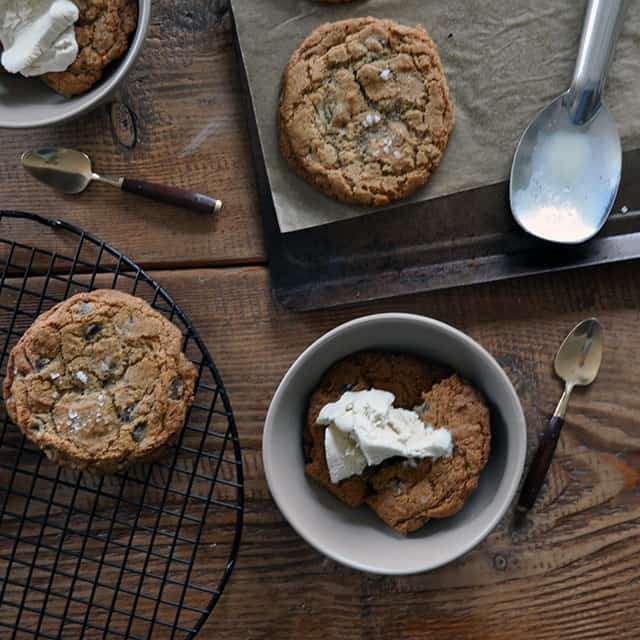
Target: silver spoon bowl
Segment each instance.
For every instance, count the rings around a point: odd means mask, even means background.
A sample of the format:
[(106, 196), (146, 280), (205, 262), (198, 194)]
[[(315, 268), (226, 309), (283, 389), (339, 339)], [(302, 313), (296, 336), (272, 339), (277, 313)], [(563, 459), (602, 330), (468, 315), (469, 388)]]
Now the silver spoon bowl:
[(622, 149), (616, 124), (602, 99), (602, 91), (621, 28), (626, 7), (626, 0), (589, 0), (572, 87), (559, 96), (536, 116), (524, 132), (517, 147), (512, 166), (510, 184), (510, 201), (515, 221), (528, 233), (551, 242), (574, 244), (585, 242), (597, 234), (606, 221), (615, 201), (621, 179)]

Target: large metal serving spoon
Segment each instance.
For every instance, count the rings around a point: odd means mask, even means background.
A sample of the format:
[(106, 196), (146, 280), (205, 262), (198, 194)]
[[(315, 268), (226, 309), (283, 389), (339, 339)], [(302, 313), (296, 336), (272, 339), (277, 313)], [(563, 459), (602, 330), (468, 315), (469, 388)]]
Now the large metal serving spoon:
[(588, 386), (595, 380), (600, 368), (603, 349), (603, 327), (597, 319), (592, 318), (578, 324), (563, 342), (555, 358), (555, 372), (565, 383), (565, 390), (541, 438), (522, 489), (518, 504), (518, 510), (522, 512), (531, 509), (543, 484), (558, 442), (571, 393), (575, 386)]
[(616, 123), (602, 100), (602, 94), (607, 74), (623, 22), (627, 0), (589, 0), (573, 79), (570, 89), (558, 97), (535, 117), (523, 134), (517, 147), (512, 165), (510, 185), (510, 201), (515, 220), (526, 232), (548, 241), (573, 244), (583, 242), (594, 236), (603, 226), (615, 201), (621, 178), (622, 150)]
[(48, 147), (23, 153), (21, 160), (23, 166), (28, 172), (39, 180), (65, 193), (76, 194), (85, 190), (91, 181), (98, 181), (137, 195), (207, 214), (218, 213), (222, 207), (222, 202), (209, 196), (175, 187), (122, 177), (112, 177), (93, 173), (90, 157), (79, 151), (58, 147)]

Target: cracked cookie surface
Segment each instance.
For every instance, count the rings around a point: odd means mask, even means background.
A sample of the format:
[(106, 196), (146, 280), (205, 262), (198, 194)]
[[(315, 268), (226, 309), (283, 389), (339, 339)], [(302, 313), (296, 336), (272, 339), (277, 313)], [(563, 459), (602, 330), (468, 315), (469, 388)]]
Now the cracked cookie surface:
[(456, 374), (439, 383), (423, 395), (423, 404), (418, 410), (423, 421), (437, 428), (446, 427), (452, 433), (454, 445), (452, 457), (433, 460), (427, 458), (418, 462), (415, 467), (404, 462), (400, 462), (380, 468), (371, 478), (371, 491), (365, 501), (387, 524), (404, 535), (420, 528), (430, 519), (448, 517), (458, 512), (478, 485), (480, 473), (488, 460), (491, 439), (489, 410), (479, 393), (472, 387), (461, 380)]
[(80, 13), (75, 29), (79, 50), (77, 58), (69, 68), (62, 72), (49, 72), (43, 77), (44, 81), (57, 92), (68, 98), (85, 93), (101, 78), (104, 70), (110, 63), (124, 55), (128, 49), (130, 36), (136, 30), (138, 15), (138, 0), (73, 0), (78, 6)]
[[(329, 369), (310, 398), (303, 440), (307, 474), (352, 508), (367, 504), (390, 526), (403, 535), (419, 529), (430, 519), (450, 516), (459, 511), (478, 484), (480, 474), (488, 459), (491, 438), (489, 410), (479, 392), (446, 369), (431, 364), (413, 355), (372, 351), (352, 354)], [(345, 390), (364, 390), (372, 387), (390, 391), (396, 395), (395, 405), (418, 411), (424, 422), (438, 428), (447, 427), (453, 435), (454, 449), (452, 456), (434, 461), (426, 459), (413, 464), (396, 458), (375, 467), (368, 467), (362, 475), (349, 478), (337, 484), (331, 483), (325, 457), (324, 442), (324, 426), (314, 424), (320, 410), (327, 403), (336, 401)]]
[(4, 388), (5, 403), (9, 415), (27, 437), (38, 445), (50, 459), (62, 465), (81, 470), (90, 469), (113, 473), (134, 462), (151, 459), (166, 447), (183, 426), (187, 411), (193, 399), (196, 370), (182, 352), (182, 334), (177, 327), (141, 299), (114, 290), (98, 290), (75, 295), (38, 317), (20, 339), (10, 354)]
[(454, 123), (454, 113), (436, 45), (422, 27), (404, 27), (392, 21), (368, 17), (325, 24), (313, 31), (292, 56), (284, 72), (280, 98), (279, 133), (281, 151), (293, 170), (330, 196), (342, 201), (381, 206), (409, 195), (426, 182), (440, 162)]
[(307, 461), (306, 472), (344, 502), (355, 507), (364, 504), (370, 489), (368, 482), (372, 469), (367, 469), (362, 476), (348, 478), (337, 484), (331, 482), (325, 456), (324, 439), (325, 426), (315, 424), (318, 414), (324, 405), (338, 400), (345, 391), (358, 391), (374, 387), (392, 392), (396, 397), (395, 406), (410, 408), (422, 402), (422, 392), (447, 375), (448, 371), (441, 367), (434, 366), (417, 357), (407, 354), (396, 354), (379, 351), (363, 351), (351, 355), (332, 366), (325, 374), (310, 398), (304, 434), (305, 457)]

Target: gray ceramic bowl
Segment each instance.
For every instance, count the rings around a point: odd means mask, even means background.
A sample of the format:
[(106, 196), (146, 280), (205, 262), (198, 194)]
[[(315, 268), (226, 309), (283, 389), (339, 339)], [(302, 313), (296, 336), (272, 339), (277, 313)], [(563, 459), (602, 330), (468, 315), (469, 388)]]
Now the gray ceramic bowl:
[(139, 14), (137, 27), (127, 52), (123, 58), (115, 61), (106, 71), (102, 79), (87, 93), (70, 99), (62, 97), (49, 88), (39, 78), (25, 78), (0, 72), (0, 128), (25, 128), (47, 126), (74, 118), (94, 108), (104, 101), (123, 79), (140, 53), (149, 25), (151, 9), (151, 0), (139, 0)]
[[(504, 515), (515, 494), (524, 468), (526, 448), (526, 423), (518, 397), (506, 374), (492, 356), (468, 336), (445, 324), (422, 316), (402, 314), (382, 314), (362, 318), (340, 326), (313, 343), (293, 364), (278, 387), (267, 415), (263, 438), (263, 455), (266, 477), (273, 497), (284, 516), (301, 536), (321, 552), (341, 563), (366, 572), (395, 575), (416, 573), (433, 569), (460, 557), (484, 539)], [(307, 402), (310, 394), (326, 370), (339, 359), (363, 349), (386, 349), (416, 354), (451, 367), (479, 388), (488, 400), (492, 411), (492, 448), (488, 463), (481, 475), (479, 486), (460, 512), (451, 518), (430, 521), (420, 530), (404, 539), (389, 528), (367, 507), (354, 510), (344, 505), (304, 474), (302, 435)]]

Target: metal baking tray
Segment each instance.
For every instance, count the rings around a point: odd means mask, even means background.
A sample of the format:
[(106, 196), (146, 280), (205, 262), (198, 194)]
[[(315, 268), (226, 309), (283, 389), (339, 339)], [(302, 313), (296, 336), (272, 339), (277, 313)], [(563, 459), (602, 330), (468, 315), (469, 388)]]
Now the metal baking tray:
[(247, 95), (249, 129), (255, 166), (260, 207), (265, 233), (274, 299), (290, 310), (303, 311), (434, 290), (455, 287), (633, 259), (640, 257), (640, 185), (634, 178), (640, 171), (640, 149), (624, 153), (622, 183), (612, 216), (597, 238), (584, 245), (572, 246), (551, 245), (528, 236), (513, 221), (509, 207), (507, 182), (467, 191), (422, 203), (411, 204), (357, 218), (284, 234), (279, 231), (257, 130), (255, 107), (247, 77), (244, 58), (233, 19), (234, 38), (244, 88)]

